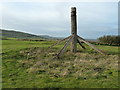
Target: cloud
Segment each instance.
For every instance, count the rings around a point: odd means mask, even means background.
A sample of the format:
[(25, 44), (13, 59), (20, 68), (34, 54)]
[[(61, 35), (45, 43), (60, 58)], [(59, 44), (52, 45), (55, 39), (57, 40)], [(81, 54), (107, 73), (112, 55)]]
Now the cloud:
[(2, 14), (2, 28), (18, 30), (26, 32), (28, 32), (36, 34), (47, 34), (53, 36), (60, 36), (64, 37), (69, 35), (70, 33), (70, 10), (72, 6), (76, 6), (77, 8), (78, 34), (82, 35), (83, 37), (92, 38), (96, 38), (100, 35), (109, 34), (117, 34), (117, 28), (118, 14), (117, 10), (118, 8), (117, 3), (92, 3), (91, 1), (91, 3), (67, 2), (60, 2), (62, 3), (56, 2), (50, 2), (30, 3), (26, 2), (24, 3), (22, 2), (12, 3), (8, 2), (10, 3), (3, 3)]

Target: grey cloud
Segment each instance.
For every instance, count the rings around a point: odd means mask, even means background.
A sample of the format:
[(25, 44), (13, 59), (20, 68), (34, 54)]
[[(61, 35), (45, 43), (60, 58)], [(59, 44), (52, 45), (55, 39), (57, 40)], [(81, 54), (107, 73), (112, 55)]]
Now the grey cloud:
[[(96, 38), (99, 36), (107, 34), (117, 34), (117, 12), (115, 4), (109, 3), (86, 3), (68, 3), (62, 2), (64, 3), (36, 3), (24, 4), (23, 8), (22, 4), (18, 5), (18, 6), (15, 4), (12, 4), (11, 8), (7, 3), (6, 6), (8, 5), (8, 7), (6, 7), (3, 13), (3, 26), (2, 26), (3, 28), (19, 30), (36, 34), (45, 34), (53, 36), (60, 36), (64, 37), (69, 35), (70, 33), (70, 10), (71, 6), (76, 6), (77, 8), (78, 34), (86, 38)], [(26, 6), (25, 5), (29, 5), (30, 6)], [(24, 7), (25, 7), (26, 7), (25, 10), (24, 9)], [(20, 9), (21, 7), (23, 9)], [(30, 7), (30, 10), (29, 8), (28, 7)], [(110, 9), (112, 10), (109, 10)], [(19, 10), (21, 11), (18, 11)]]

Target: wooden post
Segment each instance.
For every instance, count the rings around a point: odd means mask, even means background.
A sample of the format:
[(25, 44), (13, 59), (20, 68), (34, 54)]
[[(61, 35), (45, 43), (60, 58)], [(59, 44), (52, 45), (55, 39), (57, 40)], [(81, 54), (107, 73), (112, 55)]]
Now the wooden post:
[(76, 14), (76, 7), (72, 7), (71, 10), (71, 34), (73, 35), (73, 39), (71, 43), (71, 52), (76, 53), (77, 49), (77, 27)]
[(54, 44), (49, 47), (50, 48), (61, 43), (62, 41), (67, 40), (68, 40), (64, 46), (64, 48), (63, 46), (57, 55), (58, 58), (60, 58), (60, 57), (65, 51), (65, 50), (71, 41), (71, 52), (76, 53), (77, 51), (77, 42), (78, 42), (80, 46), (84, 49), (86, 48), (81, 44), (81, 41), (85, 43), (91, 47), (95, 50), (102, 54), (105, 54), (105, 52), (102, 52), (104, 51), (98, 49), (94, 46), (84, 39), (78, 36), (77, 33), (77, 20), (76, 11), (76, 7), (72, 7), (71, 10), (71, 33), (72, 35), (62, 40), (61, 40)]

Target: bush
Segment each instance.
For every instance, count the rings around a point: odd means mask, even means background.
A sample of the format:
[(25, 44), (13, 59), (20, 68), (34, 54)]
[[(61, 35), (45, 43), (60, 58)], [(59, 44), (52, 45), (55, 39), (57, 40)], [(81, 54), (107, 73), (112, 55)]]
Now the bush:
[(98, 38), (98, 41), (103, 44), (116, 45), (120, 45), (120, 36), (116, 36), (106, 35), (108, 36), (103, 36)]

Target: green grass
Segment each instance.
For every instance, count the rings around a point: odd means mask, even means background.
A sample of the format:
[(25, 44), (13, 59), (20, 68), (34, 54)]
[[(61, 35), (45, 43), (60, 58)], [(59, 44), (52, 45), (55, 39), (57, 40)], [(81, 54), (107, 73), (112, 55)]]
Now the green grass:
[[(3, 52), (6, 52), (11, 50), (15, 51), (26, 48), (35, 47), (45, 47), (50, 46), (51, 42), (45, 41), (41, 42), (31, 41), (33, 42), (29, 41), (22, 41), (13, 39), (11, 40), (2, 40), (3, 46), (2, 44), (2, 48)], [(53, 42), (52, 41), (52, 43), (53, 43)], [(46, 43), (47, 43), (47, 44), (46, 45)]]
[(84, 50), (79, 46), (78, 47), (78, 51), (76, 54), (70, 53), (70, 47), (68, 47), (66, 52), (65, 53), (59, 60), (57, 59), (53, 59), (55, 53), (57, 53), (63, 45), (63, 43), (51, 49), (46, 48), (51, 45), (57, 41), (42, 41), (38, 42), (32, 41), (20, 41), (13, 39), (9, 40), (2, 40), (2, 48), (3, 52), (2, 59), (2, 77), (3, 81), (2, 82), (3, 88), (117, 88), (119, 87), (118, 82), (118, 56), (119, 52), (118, 51), (118, 47), (114, 46), (96, 45), (96, 47), (105, 51), (110, 55), (102, 55), (96, 52), (86, 45), (84, 43), (84, 46), (88, 49)]

